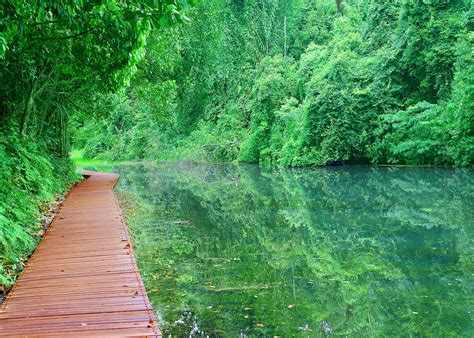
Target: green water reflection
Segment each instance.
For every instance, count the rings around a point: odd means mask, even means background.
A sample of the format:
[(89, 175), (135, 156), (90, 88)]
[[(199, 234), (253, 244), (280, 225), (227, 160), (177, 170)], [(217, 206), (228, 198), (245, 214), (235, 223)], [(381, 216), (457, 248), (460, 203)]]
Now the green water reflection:
[(148, 166), (117, 166), (122, 176), (118, 189), (130, 192), (148, 205), (148, 210), (135, 218), (134, 237), (138, 244), (137, 255), (151, 299), (160, 318), (164, 333), (177, 335), (202, 334), (216, 336), (342, 336), (473, 336), (473, 293), (474, 171), (449, 169), (345, 167), (341, 168), (265, 170), (254, 166), (205, 165), (174, 165)]

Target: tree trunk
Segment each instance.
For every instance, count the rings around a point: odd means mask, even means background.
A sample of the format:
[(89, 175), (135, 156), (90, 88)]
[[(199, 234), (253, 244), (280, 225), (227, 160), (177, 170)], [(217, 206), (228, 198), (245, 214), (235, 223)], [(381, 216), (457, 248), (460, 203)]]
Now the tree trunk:
[(342, 8), (341, 4), (343, 0), (335, 0), (336, 2), (336, 4), (337, 12), (341, 14), (342, 16), (343, 12), (342, 14)]

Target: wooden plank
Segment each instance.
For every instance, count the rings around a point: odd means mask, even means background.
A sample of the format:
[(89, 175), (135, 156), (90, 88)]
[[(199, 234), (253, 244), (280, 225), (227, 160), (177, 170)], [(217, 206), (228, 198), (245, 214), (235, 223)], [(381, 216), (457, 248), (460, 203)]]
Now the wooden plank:
[(87, 172), (88, 178), (71, 190), (59, 212), (37, 249), (28, 262), (18, 281), (0, 308), (0, 336), (64, 336), (85, 335), (98, 337), (103, 336), (134, 336), (161, 337), (154, 314), (137, 268), (127, 229), (122, 217), (113, 189), (118, 179), (118, 175), (92, 172)]

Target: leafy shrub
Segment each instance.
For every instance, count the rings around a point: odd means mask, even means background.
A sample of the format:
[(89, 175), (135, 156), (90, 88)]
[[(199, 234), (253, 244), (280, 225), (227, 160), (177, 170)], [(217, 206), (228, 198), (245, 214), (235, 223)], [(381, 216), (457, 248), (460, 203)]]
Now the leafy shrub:
[(146, 56), (126, 93), (104, 95), (99, 121), (90, 120), (89, 114), (81, 117), (86, 121), (83, 132), (78, 132), (77, 146), (84, 146), (86, 155), (112, 159), (140, 159), (255, 162), (266, 165), (323, 165), (340, 159), (347, 163), (366, 163), (432, 164), (468, 166), (474, 163), (473, 112), (472, 6), (470, 1), (347, 1), (337, 2), (324, 0), (272, 1), (263, 6), (256, 0), (240, 4), (213, 0), (200, 4), (190, 14), (190, 23), (171, 32), (152, 32)]
[(425, 102), (421, 102), (409, 108), (393, 114), (387, 114), (382, 116), (381, 126), (377, 131), (380, 136), (380, 140), (376, 145), (372, 147), (372, 156), (374, 160), (380, 160), (380, 162), (410, 164), (444, 164), (444, 155), (446, 152), (446, 135), (443, 135), (443, 126), (439, 117), (443, 107)]
[(469, 166), (474, 162), (474, 137), (473, 133), (474, 115), (474, 63), (469, 53), (469, 45), (472, 41), (474, 35), (470, 33), (465, 35), (457, 44), (459, 54), (453, 84), (453, 89), (450, 97), (435, 104), (424, 101), (411, 106), (406, 109), (381, 115), (378, 127), (373, 131), (376, 138), (375, 142), (368, 146), (369, 155), (375, 163), (386, 163), (446, 165)]
[(275, 121), (275, 114), (279, 109), (286, 98), (294, 92), (296, 84), (294, 76), (294, 72), (291, 66), (291, 60), (280, 55), (275, 55), (277, 56), (264, 58), (258, 66), (256, 72), (256, 78), (252, 89), (251, 112), (251, 123), (250, 134), (243, 143), (239, 156), (239, 160), (245, 162), (261, 162), (270, 164), (273, 162), (270, 141), (272, 128)]
[(74, 167), (71, 161), (54, 157), (47, 154), (45, 147), (30, 138), (0, 133), (0, 194), (1, 198), (0, 204), (0, 284), (4, 287), (13, 283), (16, 273), (22, 269), (23, 261), (29, 256), (39, 240), (38, 232), (40, 225), (41, 208), (53, 199), (56, 194), (64, 193), (70, 185), (77, 181), (78, 176), (74, 174)]

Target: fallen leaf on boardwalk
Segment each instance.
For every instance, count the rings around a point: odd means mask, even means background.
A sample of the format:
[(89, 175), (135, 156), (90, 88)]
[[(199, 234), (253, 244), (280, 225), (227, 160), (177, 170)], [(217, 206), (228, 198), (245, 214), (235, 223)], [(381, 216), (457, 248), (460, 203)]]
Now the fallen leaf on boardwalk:
[(80, 325), (83, 326), (87, 326), (89, 324), (85, 323), (81, 323)]

